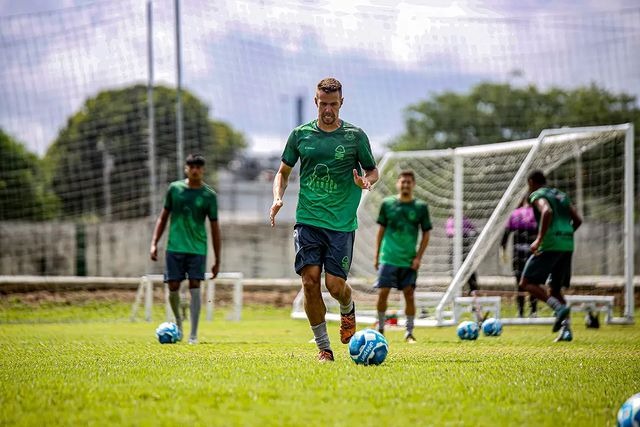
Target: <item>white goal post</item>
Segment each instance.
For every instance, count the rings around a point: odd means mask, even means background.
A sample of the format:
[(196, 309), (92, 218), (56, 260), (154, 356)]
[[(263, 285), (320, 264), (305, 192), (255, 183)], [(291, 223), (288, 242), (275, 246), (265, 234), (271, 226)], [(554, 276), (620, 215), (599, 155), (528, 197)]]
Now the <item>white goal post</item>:
[[(365, 194), (358, 210), (359, 229), (357, 233), (351, 274), (369, 282), (369, 290), (376, 276), (373, 266), (378, 209), (383, 198), (396, 193), (394, 186), (399, 171), (409, 168), (416, 172), (416, 196), (429, 204), (433, 227), (430, 243), (420, 270), (417, 293), (432, 289), (423, 286), (425, 281), (441, 280), (447, 283), (429, 321), (422, 321), (423, 325), (449, 325), (456, 321), (455, 303), (471, 274), (481, 270), (480, 284), (484, 276), (500, 276), (513, 283), (511, 289), (516, 292), (515, 282), (508, 267), (500, 264), (497, 255), (499, 242), (509, 215), (526, 194), (526, 177), (531, 170), (540, 169), (544, 171), (551, 185), (568, 193), (584, 218), (583, 227), (577, 232), (573, 271), (577, 280), (586, 277), (593, 278), (593, 282), (624, 283), (623, 310), (620, 316), (608, 316), (609, 323), (629, 323), (634, 321), (634, 222), (634, 129), (632, 124), (545, 130), (535, 139), (441, 150), (387, 153), (379, 163), (380, 180), (375, 189)], [(551, 318), (511, 319), (503, 317), (503, 321), (522, 324), (549, 323)], [(447, 236), (446, 221), (454, 223), (452, 235)], [(473, 224), (474, 233), (468, 233), (468, 223)]]
[[(229, 320), (236, 321), (240, 321), (242, 312), (243, 302), (243, 274), (239, 272), (228, 272), (224, 273), (219, 273), (214, 280), (212, 273), (205, 273), (205, 280), (201, 285), (201, 291), (204, 287), (205, 299), (205, 306), (206, 320), (209, 321), (213, 320), (214, 314), (215, 289), (217, 284), (223, 283), (233, 285), (233, 307), (227, 318)], [(153, 291), (154, 285), (163, 284), (166, 319), (168, 321), (175, 320), (172, 310), (169, 303), (169, 292), (167, 284), (163, 282), (164, 278), (162, 274), (153, 274), (140, 277), (140, 281), (134, 302), (132, 306), (131, 321), (135, 321), (140, 307), (143, 301), (145, 309), (145, 320), (150, 322), (152, 317)]]

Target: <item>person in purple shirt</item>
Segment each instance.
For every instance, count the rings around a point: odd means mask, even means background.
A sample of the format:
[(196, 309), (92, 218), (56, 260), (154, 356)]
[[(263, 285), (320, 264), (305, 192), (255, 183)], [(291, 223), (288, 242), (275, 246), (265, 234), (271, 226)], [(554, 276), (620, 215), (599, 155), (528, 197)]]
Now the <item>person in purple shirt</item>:
[[(513, 271), (516, 281), (516, 287), (518, 287), (525, 265), (531, 253), (530, 246), (537, 237), (537, 222), (534, 215), (533, 209), (525, 196), (520, 204), (511, 214), (506, 224), (501, 243), (501, 252), (503, 261), (506, 261), (506, 248), (510, 233), (513, 233), (513, 241), (512, 264)], [(518, 317), (524, 317), (524, 309), (525, 295), (517, 294)], [(530, 317), (537, 317), (537, 299), (532, 295), (530, 295)]]
[[(467, 217), (463, 215), (463, 222), (462, 226), (463, 234), (463, 262), (466, 258), (477, 235), (477, 231), (474, 225)], [(455, 232), (455, 226), (454, 217), (450, 215), (445, 224), (445, 233), (448, 238), (453, 239)], [(467, 295), (473, 295), (478, 288), (478, 282), (476, 272), (473, 272), (469, 278), (467, 284), (469, 289)], [(450, 262), (453, 267), (453, 243), (450, 250)]]

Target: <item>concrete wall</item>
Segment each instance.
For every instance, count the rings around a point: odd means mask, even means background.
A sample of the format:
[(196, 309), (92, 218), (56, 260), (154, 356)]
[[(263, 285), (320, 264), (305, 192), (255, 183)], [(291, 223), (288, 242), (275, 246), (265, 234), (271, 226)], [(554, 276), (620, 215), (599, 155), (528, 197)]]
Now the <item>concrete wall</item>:
[[(0, 275), (78, 275), (116, 277), (134, 277), (149, 273), (163, 273), (163, 257), (156, 263), (150, 262), (148, 254), (150, 240), (155, 220), (149, 218), (108, 223), (79, 225), (73, 223), (55, 222), (38, 223), (16, 222), (0, 222)], [(276, 228), (271, 228), (267, 223), (266, 214), (263, 221), (248, 221), (223, 215), (220, 220), (223, 240), (223, 256), (222, 271), (238, 271), (251, 278), (284, 278), (297, 277), (293, 269), (294, 253), (292, 233), (293, 222), (279, 222)], [(576, 236), (576, 252), (573, 259), (575, 275), (623, 275), (622, 240), (620, 229), (585, 223)], [(510, 265), (500, 261), (496, 244), (478, 270), (479, 275), (510, 275)], [(636, 274), (640, 274), (640, 227), (635, 227), (636, 244), (635, 263)], [(160, 246), (160, 257), (164, 256), (165, 234)], [(213, 255), (209, 249), (208, 268), (212, 263)], [(426, 257), (435, 256), (427, 251)]]
[[(149, 258), (149, 247), (155, 219), (135, 220), (96, 224), (77, 225), (72, 223), (48, 223), (0, 222), (0, 275), (75, 275), (121, 277), (134, 277), (149, 273), (162, 273), (164, 266), (164, 251), (168, 229), (160, 243), (159, 262), (152, 262)], [(240, 271), (247, 277), (296, 277), (293, 267), (294, 254), (292, 237), (293, 223), (280, 223), (273, 230), (267, 223), (245, 222), (221, 218), (222, 240), (222, 271)], [(78, 255), (84, 255), (84, 272), (78, 271)], [(209, 242), (208, 269), (212, 265), (213, 253)], [(79, 253), (76, 249), (84, 244), (84, 250)]]

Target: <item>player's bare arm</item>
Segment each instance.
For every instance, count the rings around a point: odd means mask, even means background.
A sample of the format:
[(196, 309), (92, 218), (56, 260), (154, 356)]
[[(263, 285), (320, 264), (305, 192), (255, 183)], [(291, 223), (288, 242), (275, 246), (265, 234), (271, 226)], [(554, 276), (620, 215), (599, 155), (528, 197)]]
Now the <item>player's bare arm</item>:
[(378, 229), (377, 235), (376, 238), (376, 244), (374, 262), (374, 266), (377, 271), (379, 267), (379, 254), (381, 246), (381, 244), (385, 231), (385, 227), (381, 225), (380, 225)]
[(553, 211), (551, 207), (546, 199), (541, 198), (535, 201), (535, 207), (539, 210), (540, 214), (540, 225), (537, 237), (535, 241), (530, 246), (532, 253), (536, 254), (548, 229), (552, 219), (553, 215)]
[(221, 236), (219, 224), (218, 220), (210, 220), (210, 226), (211, 230), (212, 242), (215, 258), (215, 262), (212, 268), (212, 274), (215, 279), (220, 271), (221, 257)]
[(156, 261), (157, 259), (157, 244), (163, 233), (166, 227), (167, 222), (170, 214), (170, 211), (164, 208), (157, 220), (154, 230), (151, 243), (150, 252), (150, 256), (151, 260)]
[(374, 185), (378, 181), (379, 177), (377, 168), (365, 171), (364, 175), (360, 176), (357, 170), (353, 168), (354, 181), (357, 186), (364, 190), (370, 190), (372, 185)]
[(574, 231), (578, 229), (582, 223), (583, 222), (581, 217), (578, 213), (574, 206), (572, 204), (569, 209), (570, 217), (571, 215), (573, 229)]
[(288, 185), (289, 177), (293, 168), (282, 161), (274, 180), (273, 187), (273, 203), (270, 209), (270, 221), (271, 227), (275, 227), (275, 217), (283, 205), (283, 201), (282, 199), (285, 191)]
[(412, 261), (412, 265), (411, 268), (416, 271), (420, 269), (421, 260), (428, 246), (430, 237), (430, 231), (423, 231), (421, 241), (416, 255)]

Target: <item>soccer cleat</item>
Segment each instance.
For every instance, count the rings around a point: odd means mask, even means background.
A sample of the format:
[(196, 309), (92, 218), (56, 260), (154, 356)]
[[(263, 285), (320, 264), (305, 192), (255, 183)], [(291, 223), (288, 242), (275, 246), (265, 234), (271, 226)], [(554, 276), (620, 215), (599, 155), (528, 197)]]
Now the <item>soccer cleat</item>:
[(384, 329), (378, 329), (378, 332), (383, 335), (384, 335)]
[(334, 356), (332, 351), (330, 350), (320, 350), (318, 354), (318, 361), (322, 363), (327, 362), (333, 362), (334, 360)]
[(563, 320), (567, 319), (570, 313), (570, 309), (568, 306), (564, 306), (561, 308), (555, 313), (556, 317), (552, 330), (552, 332), (557, 332), (561, 328)]
[(340, 327), (340, 339), (343, 344), (347, 344), (356, 331), (356, 324), (355, 307), (355, 303), (353, 309), (350, 314), (341, 314)]
[(569, 327), (563, 326), (561, 329), (559, 334), (554, 341), (555, 342), (560, 342), (564, 341), (568, 342), (572, 341), (573, 336), (571, 331)]
[(198, 344), (198, 339), (196, 338), (189, 338), (188, 344), (189, 343), (190, 345), (194, 345)]
[(417, 343), (417, 341), (413, 335), (409, 333), (405, 335), (405, 342), (409, 344), (413, 344)]

